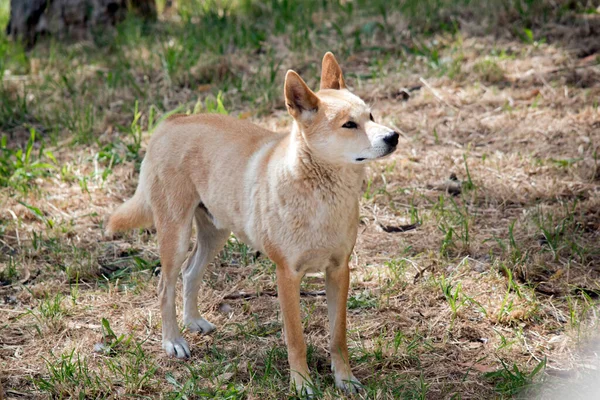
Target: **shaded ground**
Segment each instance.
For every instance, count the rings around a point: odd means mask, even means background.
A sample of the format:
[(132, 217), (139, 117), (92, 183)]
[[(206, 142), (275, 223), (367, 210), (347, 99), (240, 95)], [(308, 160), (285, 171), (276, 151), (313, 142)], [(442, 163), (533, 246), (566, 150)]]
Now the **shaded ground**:
[[(286, 352), (282, 339), (273, 265), (233, 238), (206, 274), (200, 310), (219, 329), (208, 337), (183, 333), (192, 346), (192, 361), (167, 359), (160, 348), (160, 323), (155, 291), (160, 267), (154, 234), (150, 231), (132, 232), (113, 242), (102, 239), (103, 219), (134, 191), (145, 142), (157, 120), (166, 112), (229, 112), (275, 130), (286, 131), (291, 125), (282, 103), (282, 80), (287, 67), (298, 70), (313, 88), (317, 86), (319, 62), (325, 50), (335, 51), (353, 91), (372, 104), (375, 119), (402, 132), (403, 142), (394, 156), (370, 167), (361, 206), (361, 229), (352, 262), (352, 284), (349, 305), (349, 342), (355, 375), (365, 384), (365, 398), (491, 398), (545, 394), (536, 384), (547, 379), (552, 390), (598, 364), (589, 349), (597, 323), (600, 264), (600, 212), (598, 150), (600, 139), (600, 71), (598, 42), (599, 15), (587, 8), (571, 10), (542, 22), (532, 14), (498, 13), (509, 28), (504, 31), (459, 13), (460, 28), (445, 28), (446, 14), (420, 22), (433, 26), (415, 33), (405, 14), (384, 12), (357, 9), (315, 10), (293, 23), (285, 19), (286, 9), (252, 9), (226, 17), (206, 11), (187, 16), (185, 6), (162, 26), (146, 27), (137, 21), (125, 22), (114, 37), (65, 47), (52, 41), (27, 56), (11, 43), (5, 45), (2, 132), (8, 138), (2, 153), (0, 199), (0, 379), (8, 395), (16, 398), (144, 396), (151, 397), (280, 398), (288, 383)], [(329, 371), (326, 314), (322, 275), (305, 279), (303, 309), (310, 365), (324, 398), (339, 398)], [(263, 36), (260, 25), (237, 36), (228, 29), (252, 27), (244, 15), (259, 18), (273, 35)], [(19, 152), (34, 128), (37, 134), (29, 158)], [(393, 234), (381, 228), (418, 224), (415, 230)], [(185, 18), (204, 28), (193, 32)], [(351, 15), (352, 24), (334, 26)], [(273, 17), (272, 26), (260, 19)], [(278, 28), (281, 19), (290, 25)]]

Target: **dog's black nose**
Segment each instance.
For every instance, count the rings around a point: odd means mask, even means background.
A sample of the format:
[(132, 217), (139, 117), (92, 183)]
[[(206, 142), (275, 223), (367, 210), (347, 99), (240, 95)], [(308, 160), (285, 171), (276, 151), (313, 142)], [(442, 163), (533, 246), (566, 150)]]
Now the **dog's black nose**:
[(383, 140), (384, 142), (389, 145), (393, 147), (394, 147), (398, 144), (399, 134), (396, 132), (392, 132), (383, 138)]

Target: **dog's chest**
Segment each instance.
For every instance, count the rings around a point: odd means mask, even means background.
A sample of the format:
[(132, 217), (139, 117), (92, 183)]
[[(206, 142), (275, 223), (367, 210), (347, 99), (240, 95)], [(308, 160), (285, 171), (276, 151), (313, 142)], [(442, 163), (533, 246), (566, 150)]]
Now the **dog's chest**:
[(350, 254), (355, 243), (358, 221), (358, 201), (362, 179), (362, 170), (352, 171), (330, 171), (325, 180), (325, 174), (312, 174), (322, 178), (318, 181), (298, 172), (292, 173), (285, 165), (268, 168), (262, 179), (248, 179), (243, 235), (252, 246), (269, 254), (269, 248), (273, 248), (285, 258), (287, 263), (294, 264), (294, 269), (321, 270), (331, 264), (340, 263)]
[[(316, 195), (312, 197), (295, 197), (284, 199), (276, 211), (280, 223), (270, 230), (270, 237), (278, 241), (285, 250), (307, 264), (313, 264), (324, 267), (329, 263), (331, 257), (338, 258), (342, 257), (350, 252), (355, 242), (358, 222), (358, 200), (357, 195), (323, 197)], [(316, 269), (311, 266), (311, 270)]]

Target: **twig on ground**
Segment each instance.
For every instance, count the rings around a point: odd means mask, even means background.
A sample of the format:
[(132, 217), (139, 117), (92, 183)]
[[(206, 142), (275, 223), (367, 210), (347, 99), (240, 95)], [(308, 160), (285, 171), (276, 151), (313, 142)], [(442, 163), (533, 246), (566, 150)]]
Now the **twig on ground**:
[(420, 77), (420, 81), (425, 85), (438, 100), (450, 108), (451, 108), (456, 111), (459, 109), (449, 103), (431, 86), (424, 78)]
[(384, 231), (390, 233), (401, 232), (405, 232), (416, 229), (416, 228), (421, 224), (417, 223), (412, 224), (395, 226), (391, 225), (384, 225), (378, 222), (377, 222), (379, 226)]
[(541, 362), (541, 360), (535, 355), (530, 347), (527, 342), (526, 336), (524, 334), (523, 336), (523, 343), (525, 347), (528, 352), (536, 361)]
[[(266, 296), (277, 297), (277, 291), (264, 291), (259, 293), (239, 292), (230, 294), (225, 296), (224, 298), (229, 300), (234, 299), (246, 299), (258, 297), (262, 296)], [(317, 291), (301, 291), (299, 296), (308, 297), (313, 297), (322, 296), (326, 294), (325, 290), (321, 290)]]
[(416, 284), (418, 280), (422, 277), (425, 272), (432, 267), (433, 267), (433, 264), (431, 264), (426, 267), (422, 269), (419, 270), (413, 279), (413, 284)]
[(15, 229), (15, 231), (17, 242), (18, 247), (21, 247), (21, 243), (19, 235), (18, 224), (19, 220), (13, 210), (10, 209), (6, 210), (10, 213), (14, 220), (16, 224)]

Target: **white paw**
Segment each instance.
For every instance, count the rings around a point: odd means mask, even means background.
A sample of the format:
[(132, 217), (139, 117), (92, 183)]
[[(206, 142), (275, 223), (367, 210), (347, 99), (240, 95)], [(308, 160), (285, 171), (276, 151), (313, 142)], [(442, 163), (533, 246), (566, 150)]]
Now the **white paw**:
[(309, 382), (303, 382), (303, 384), (293, 384), (293, 388), (296, 395), (301, 398), (304, 399), (311, 399), (315, 398), (312, 386)]
[(177, 337), (171, 340), (167, 339), (163, 339), (162, 344), (163, 348), (169, 356), (174, 356), (181, 359), (189, 358), (191, 354), (189, 347), (186, 341), (181, 337)]
[(184, 325), (188, 328), (187, 329), (193, 332), (200, 332), (206, 334), (211, 332), (216, 329), (216, 326), (206, 320), (202, 318), (192, 319), (184, 321)]
[(362, 384), (352, 375), (343, 377), (336, 374), (335, 379), (336, 387), (349, 394), (355, 394), (362, 390)]
[(309, 380), (308, 373), (305, 376), (299, 373), (291, 372), (291, 382), (290, 382), (292, 390), (298, 397), (305, 399), (314, 399), (313, 383)]

